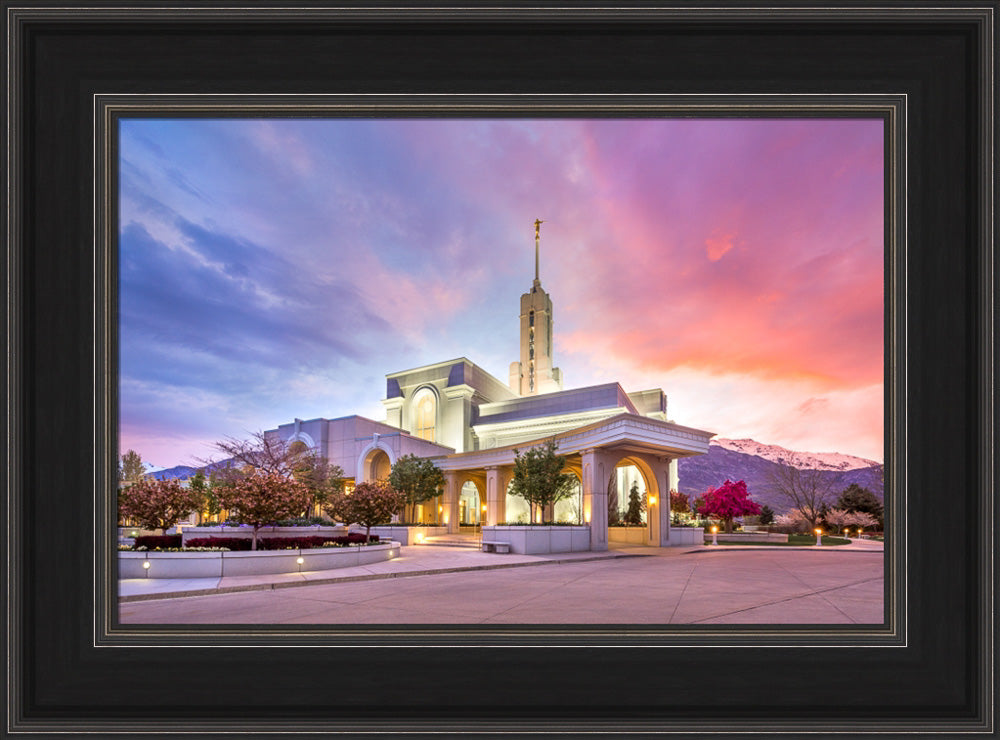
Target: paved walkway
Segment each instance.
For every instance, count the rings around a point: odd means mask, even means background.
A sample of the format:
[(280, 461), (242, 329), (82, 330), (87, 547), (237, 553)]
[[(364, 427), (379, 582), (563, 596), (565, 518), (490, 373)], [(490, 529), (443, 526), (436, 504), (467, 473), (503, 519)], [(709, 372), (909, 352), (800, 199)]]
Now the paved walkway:
[(136, 579), (121, 581), (121, 622), (133, 624), (169, 623), (252, 624), (492, 624), (649, 624), (694, 623), (756, 624), (881, 623), (883, 619), (883, 559), (881, 543), (858, 541), (846, 546), (797, 548), (761, 546), (732, 546), (677, 548), (621, 547), (608, 552), (536, 556), (487, 554), (464, 548), (425, 546), (404, 547), (396, 560), (348, 569), (288, 575), (186, 580)]

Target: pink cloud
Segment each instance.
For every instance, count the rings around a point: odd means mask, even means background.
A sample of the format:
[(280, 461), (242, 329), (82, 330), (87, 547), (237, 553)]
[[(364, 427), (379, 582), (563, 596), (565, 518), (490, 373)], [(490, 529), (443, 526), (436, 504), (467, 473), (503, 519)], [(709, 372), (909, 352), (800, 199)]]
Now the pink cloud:
[(736, 234), (732, 233), (719, 233), (717, 229), (713, 234), (706, 238), (705, 243), (706, 252), (709, 259), (714, 262), (720, 259), (733, 248)]

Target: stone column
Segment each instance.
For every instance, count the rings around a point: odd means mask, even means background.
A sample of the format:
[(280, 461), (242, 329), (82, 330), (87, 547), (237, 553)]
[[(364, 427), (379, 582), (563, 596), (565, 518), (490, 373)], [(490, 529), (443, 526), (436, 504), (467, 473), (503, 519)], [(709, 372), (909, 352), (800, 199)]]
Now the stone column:
[(670, 503), (670, 496), (671, 460), (668, 456), (651, 461), (651, 465), (655, 479), (657, 504), (651, 507), (647, 514), (651, 522), (655, 516), (658, 531), (654, 532), (655, 538), (651, 545), (662, 547), (670, 546), (670, 522), (671, 518)]
[(455, 534), (459, 532), (459, 498), (460, 492), (459, 473), (455, 471), (445, 471), (444, 515), (448, 533)]
[(589, 523), (591, 531), (591, 551), (608, 551), (608, 521), (607, 517), (608, 495), (607, 486), (611, 471), (608, 454), (596, 449), (587, 449), (582, 454), (583, 505), (585, 522)]
[(494, 526), (505, 520), (506, 491), (510, 481), (512, 469), (508, 467), (491, 466), (486, 468), (486, 502), (487, 506), (486, 521), (487, 526)]

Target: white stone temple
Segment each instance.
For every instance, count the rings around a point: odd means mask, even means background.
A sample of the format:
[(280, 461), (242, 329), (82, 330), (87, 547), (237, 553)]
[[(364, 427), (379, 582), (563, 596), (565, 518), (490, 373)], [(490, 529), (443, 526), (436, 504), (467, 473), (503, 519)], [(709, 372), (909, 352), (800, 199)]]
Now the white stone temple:
[(443, 497), (417, 508), (420, 521), (447, 525), (449, 532), (458, 532), (462, 525), (526, 522), (529, 516), (527, 503), (507, 493), (515, 452), (554, 438), (579, 484), (576, 494), (556, 504), (545, 519), (591, 525), (591, 550), (608, 549), (608, 495), (617, 491), (618, 507), (624, 511), (633, 482), (638, 484), (646, 503), (646, 545), (670, 545), (669, 491), (677, 489), (677, 459), (706, 453), (713, 433), (676, 424), (668, 419), (666, 394), (660, 388), (626, 392), (618, 382), (564, 390), (561, 371), (553, 365), (553, 300), (542, 288), (538, 273), (539, 221), (535, 222), (536, 270), (531, 289), (520, 297), (520, 358), (512, 363), (507, 384), (464, 357), (386, 374), (385, 419), (379, 422), (357, 416), (292, 421), (268, 432), (290, 442), (299, 440), (343, 469), (348, 488), (359, 482), (385, 478), (398, 458), (408, 454), (431, 458), (445, 472), (446, 488)]

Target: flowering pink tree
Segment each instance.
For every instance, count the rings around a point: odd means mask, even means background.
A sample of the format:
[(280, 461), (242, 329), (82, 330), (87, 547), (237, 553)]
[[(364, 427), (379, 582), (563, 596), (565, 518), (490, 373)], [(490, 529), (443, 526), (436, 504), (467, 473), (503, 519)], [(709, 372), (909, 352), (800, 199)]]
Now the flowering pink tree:
[(731, 532), (733, 519), (740, 516), (759, 514), (761, 509), (757, 503), (751, 500), (745, 482), (741, 480), (735, 483), (727, 479), (720, 487), (706, 491), (704, 495), (704, 503), (699, 510), (701, 514), (718, 518), (724, 521), (727, 532)]
[(406, 495), (392, 487), (386, 480), (359, 483), (351, 493), (339, 493), (333, 496), (325, 508), (329, 515), (348, 524), (356, 523), (366, 527), (366, 542), (370, 537), (370, 526), (389, 523), (393, 515), (399, 513), (406, 504)]
[(219, 488), (217, 496), (219, 505), (230, 512), (230, 517), (238, 522), (254, 526), (251, 549), (256, 550), (258, 530), (262, 526), (272, 524), (278, 520), (298, 515), (307, 507), (311, 500), (310, 492), (304, 484), (290, 477), (277, 472), (267, 472), (252, 470), (244, 475), (227, 480)]
[(176, 479), (164, 480), (142, 478), (134, 483), (120, 489), (118, 493), (119, 522), (125, 519), (135, 520), (141, 527), (149, 529), (161, 529), (165, 535), (167, 528), (171, 527), (190, 513), (200, 508), (203, 502), (201, 493), (196, 490), (182, 487)]

